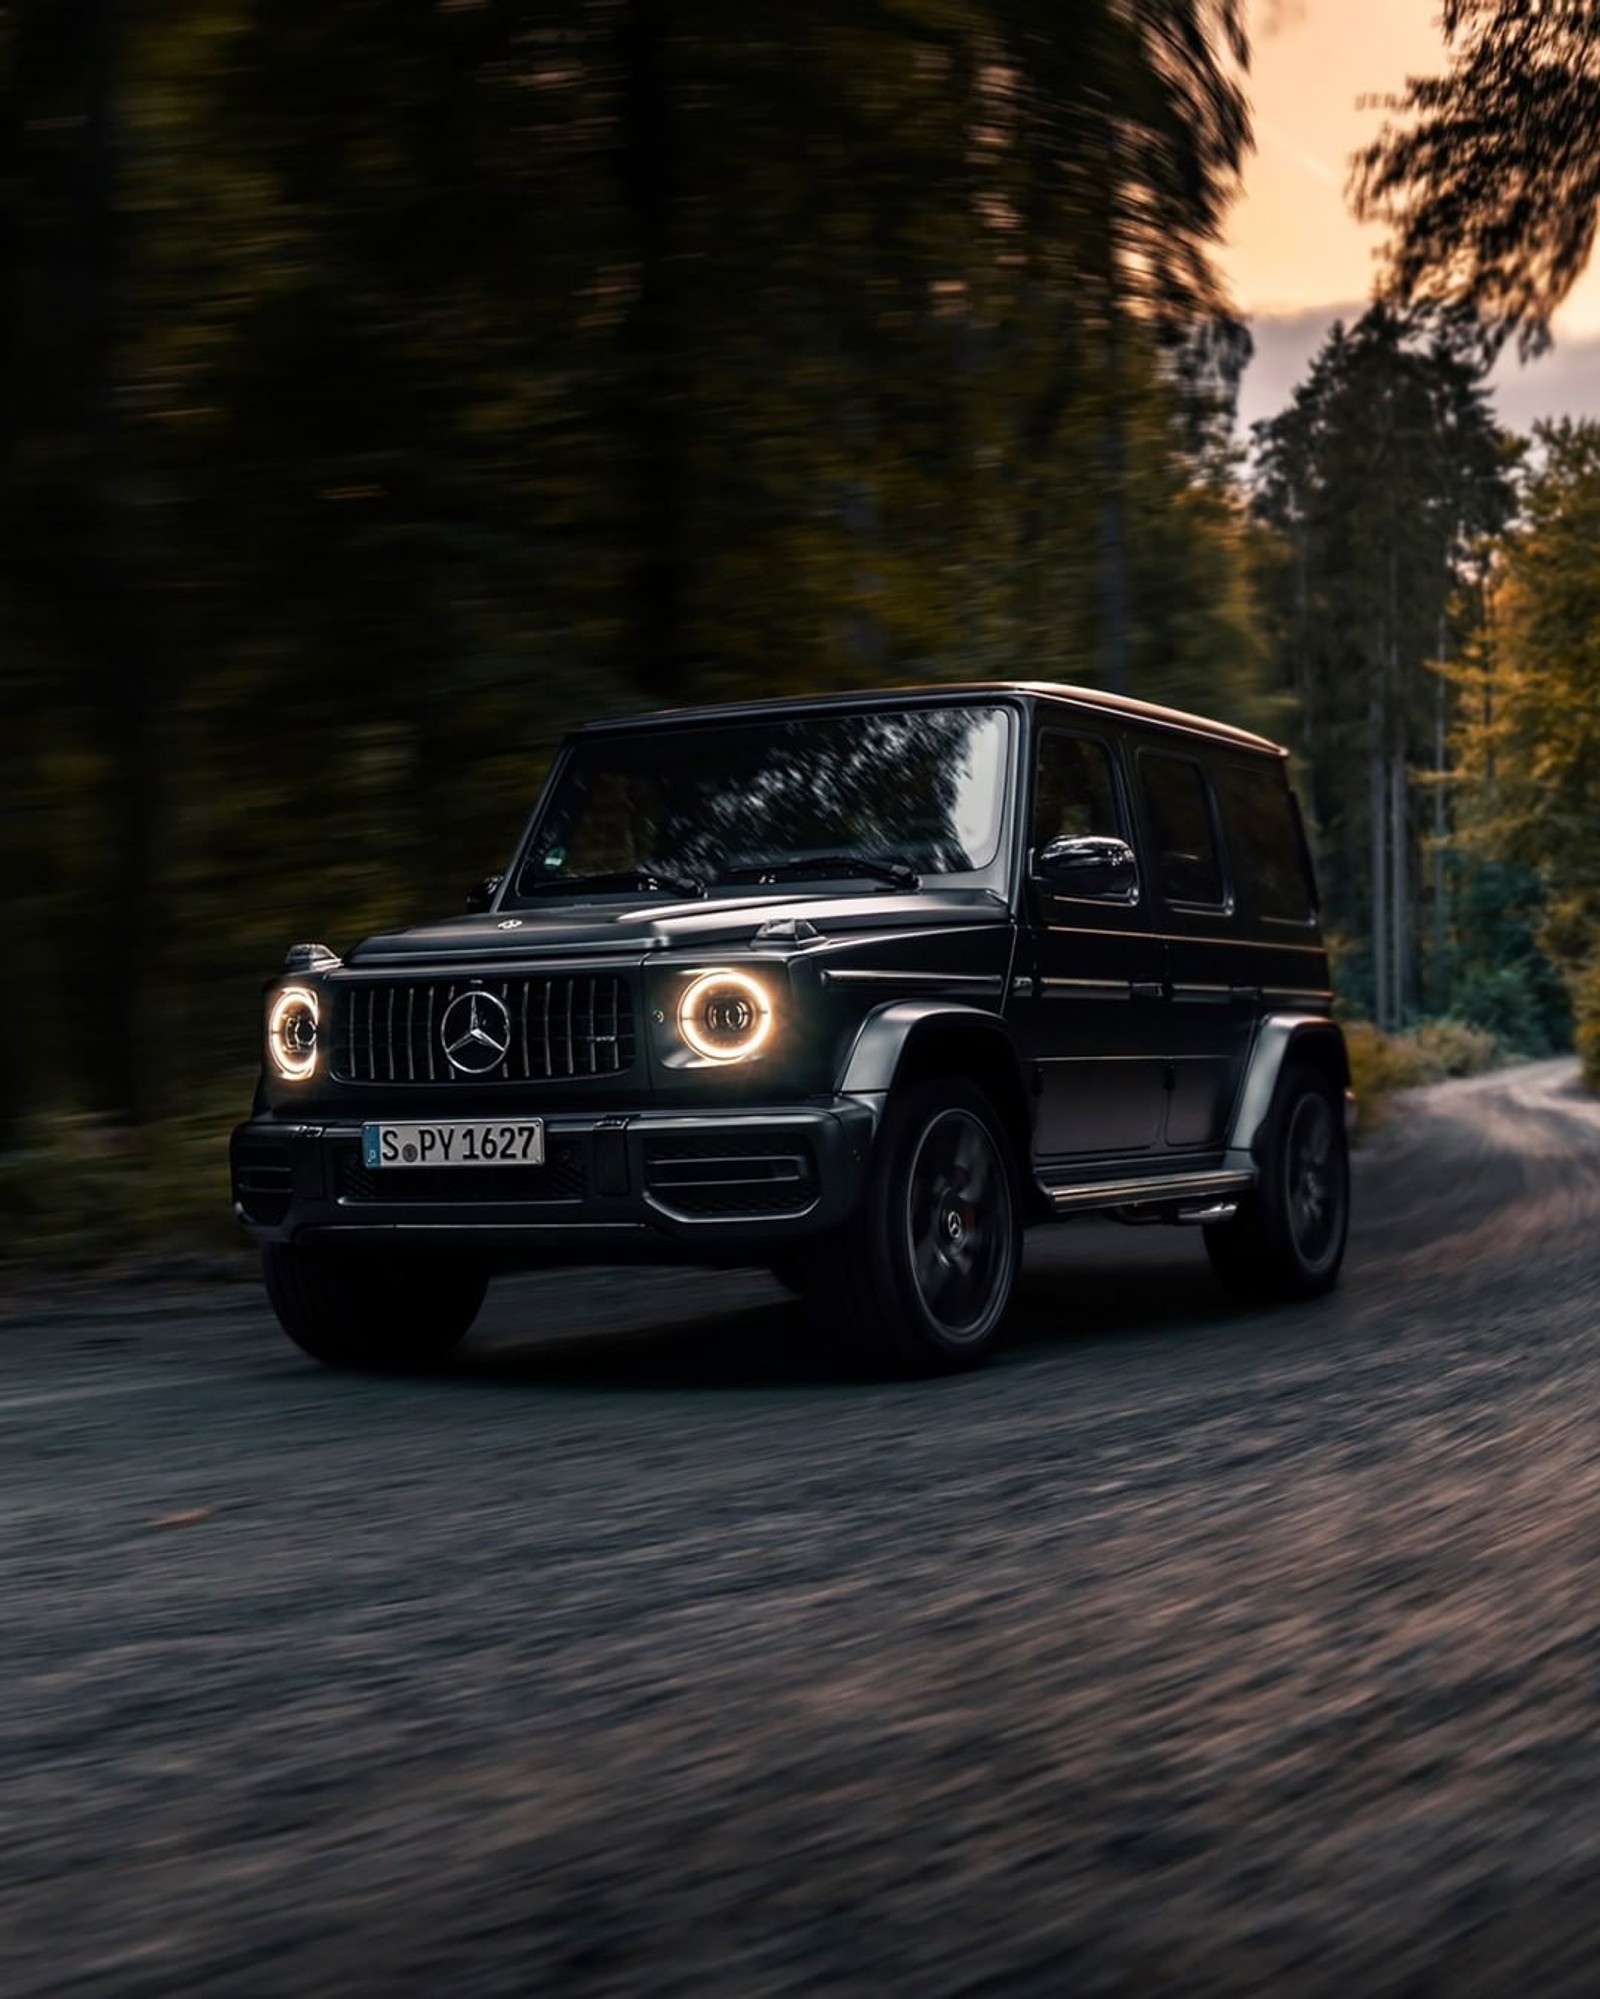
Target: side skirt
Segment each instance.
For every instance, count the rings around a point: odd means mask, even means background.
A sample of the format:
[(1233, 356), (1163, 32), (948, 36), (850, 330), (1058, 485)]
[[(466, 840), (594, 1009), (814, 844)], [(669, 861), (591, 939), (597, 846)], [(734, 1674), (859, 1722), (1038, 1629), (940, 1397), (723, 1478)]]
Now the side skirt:
[(1128, 1209), (1177, 1208), (1176, 1219), (1203, 1222), (1221, 1219), (1254, 1184), (1254, 1173), (1242, 1170), (1212, 1170), (1164, 1175), (1149, 1175), (1058, 1186), (1041, 1180), (1040, 1192), (1056, 1217)]

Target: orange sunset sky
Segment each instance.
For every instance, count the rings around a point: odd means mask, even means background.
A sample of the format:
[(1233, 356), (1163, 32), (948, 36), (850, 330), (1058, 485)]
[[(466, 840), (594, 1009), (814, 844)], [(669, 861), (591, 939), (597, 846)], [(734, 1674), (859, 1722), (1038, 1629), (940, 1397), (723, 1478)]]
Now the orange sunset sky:
[[(1381, 110), (1357, 108), (1360, 97), (1400, 89), (1407, 74), (1441, 70), (1445, 57), (1437, 0), (1252, 0), (1253, 61), (1249, 87), (1254, 107), (1257, 150), (1246, 171), (1244, 194), (1231, 215), (1223, 262), (1239, 306), (1251, 320), (1258, 352), (1243, 389), (1241, 418), (1245, 423), (1281, 408), (1334, 317), (1353, 317), (1370, 291), (1379, 232), (1356, 225), (1343, 198), (1350, 155), (1379, 129)], [(1600, 264), (1599, 260), (1580, 282), (1556, 323), (1557, 351), (1531, 368), (1503, 361), (1495, 379), (1502, 419), (1520, 428), (1542, 414), (1600, 414)]]

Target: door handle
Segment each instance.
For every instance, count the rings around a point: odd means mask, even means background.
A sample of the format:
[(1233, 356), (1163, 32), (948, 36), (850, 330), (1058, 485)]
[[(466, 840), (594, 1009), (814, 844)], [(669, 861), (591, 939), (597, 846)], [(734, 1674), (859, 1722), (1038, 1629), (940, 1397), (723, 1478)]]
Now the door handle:
[(1130, 997), (1135, 1000), (1143, 1000), (1164, 1001), (1168, 996), (1168, 990), (1165, 984), (1159, 981), (1135, 981), (1130, 983)]
[(1255, 1006), (1262, 1003), (1264, 995), (1263, 988), (1256, 986), (1233, 986), (1230, 990), (1230, 998), (1234, 1005), (1248, 1005)]

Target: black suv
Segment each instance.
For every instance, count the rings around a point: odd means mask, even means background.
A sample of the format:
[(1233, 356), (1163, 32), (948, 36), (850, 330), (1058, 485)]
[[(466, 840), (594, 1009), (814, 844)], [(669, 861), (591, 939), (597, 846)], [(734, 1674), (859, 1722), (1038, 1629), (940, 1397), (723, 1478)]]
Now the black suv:
[(1199, 1225), (1222, 1280), (1249, 1298), (1309, 1296), (1335, 1282), (1348, 1230), (1348, 1059), (1332, 1006), (1308, 849), (1281, 749), (1243, 731), (1089, 690), (1010, 683), (740, 704), (589, 726), (565, 742), (507, 873), (482, 885), (463, 916), (365, 941), (344, 956), (298, 944), (266, 994), (266, 1063), (252, 1118), (233, 1134), (232, 1169), (237, 1217), (263, 1242), (268, 1295), (292, 1339), (333, 1365), (415, 1363), (444, 1352), (472, 1325), (493, 1268), (622, 1257), (769, 1266), (811, 1304), (821, 1325), (897, 1368), (971, 1365), (993, 1347), (1012, 1294), (1025, 1225), (1086, 1214)]

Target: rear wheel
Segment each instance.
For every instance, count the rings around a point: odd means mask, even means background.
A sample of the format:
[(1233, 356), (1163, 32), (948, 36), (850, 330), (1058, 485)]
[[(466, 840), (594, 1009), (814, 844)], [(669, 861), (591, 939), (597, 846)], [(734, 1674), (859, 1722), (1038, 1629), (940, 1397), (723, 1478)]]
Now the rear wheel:
[(1216, 1275), (1237, 1295), (1255, 1302), (1304, 1298), (1326, 1292), (1337, 1280), (1345, 1252), (1349, 1218), (1349, 1166), (1340, 1094), (1323, 1072), (1302, 1063), (1285, 1069), (1259, 1143), (1260, 1180), (1234, 1219), (1205, 1229), (1206, 1246)]
[(809, 1261), (805, 1296), (822, 1330), (893, 1371), (929, 1373), (971, 1368), (993, 1351), (1010, 1301), (1021, 1259), (1021, 1205), (1013, 1149), (993, 1105), (973, 1083), (959, 1078), (927, 1081), (892, 1101), (876, 1146), (868, 1184), (857, 1212)]
[(466, 1335), (480, 1310), (488, 1283), (484, 1266), (468, 1258), (399, 1255), (339, 1247), (270, 1244), (262, 1252), (267, 1295), (284, 1330), (296, 1345), (323, 1364), (336, 1368), (407, 1369), (437, 1363)]

